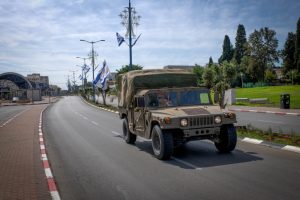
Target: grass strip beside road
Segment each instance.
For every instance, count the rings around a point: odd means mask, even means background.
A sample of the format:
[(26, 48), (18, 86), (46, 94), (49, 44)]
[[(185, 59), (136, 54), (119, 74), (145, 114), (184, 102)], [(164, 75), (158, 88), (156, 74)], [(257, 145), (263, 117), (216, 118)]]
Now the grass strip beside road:
[(103, 108), (115, 111), (118, 111), (118, 108), (114, 107), (110, 105), (106, 105), (102, 104), (96, 102), (96, 103), (93, 101), (87, 99), (83, 97), (82, 98), (86, 99), (84, 100), (91, 104), (100, 108)]
[(237, 131), (238, 137), (245, 138), (245, 137), (262, 140), (270, 142), (275, 143), (286, 145), (290, 145), (300, 147), (300, 136), (299, 136), (294, 133), (291, 134), (275, 133), (270, 129), (267, 131), (262, 131), (257, 129), (253, 129), (250, 127), (237, 127)]
[(284, 93), (290, 94), (291, 101), (289, 106), (293, 109), (300, 109), (300, 85), (288, 85), (286, 86), (269, 86), (265, 87), (245, 88), (237, 88), (236, 91), (236, 98), (247, 98), (251, 99), (258, 98), (268, 98), (268, 99), (270, 103), (266, 104), (253, 104), (246, 102), (239, 102), (235, 105), (257, 106), (263, 106), (280, 107), (280, 95)]

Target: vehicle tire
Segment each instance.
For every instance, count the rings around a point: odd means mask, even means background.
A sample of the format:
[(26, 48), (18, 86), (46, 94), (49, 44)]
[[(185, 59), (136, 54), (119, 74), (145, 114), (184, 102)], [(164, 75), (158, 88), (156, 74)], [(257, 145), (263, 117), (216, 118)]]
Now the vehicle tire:
[(215, 142), (215, 145), (219, 152), (224, 153), (228, 153), (235, 149), (235, 148), (237, 141), (237, 136), (235, 126), (234, 128), (233, 124), (228, 124), (230, 125), (223, 125), (221, 128), (220, 138), (220, 142)]
[(134, 144), (136, 140), (136, 136), (137, 137), (135, 134), (131, 133), (129, 129), (128, 122), (127, 118), (126, 117), (123, 121), (123, 128), (122, 126), (123, 132), (123, 137), (126, 142), (126, 143), (130, 144)]
[(162, 131), (158, 125), (155, 125), (152, 130), (152, 147), (154, 154), (155, 157), (161, 160), (166, 160), (170, 158), (173, 152), (173, 137), (171, 133), (166, 132), (162, 132)]

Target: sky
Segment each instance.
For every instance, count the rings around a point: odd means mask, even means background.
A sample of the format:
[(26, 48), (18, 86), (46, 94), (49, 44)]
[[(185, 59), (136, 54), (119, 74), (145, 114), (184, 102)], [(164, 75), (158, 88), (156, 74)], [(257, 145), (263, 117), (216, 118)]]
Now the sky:
[[(81, 73), (82, 60), (75, 57), (87, 57), (91, 49), (91, 44), (79, 40), (82, 39), (90, 41), (105, 40), (105, 42), (96, 43), (94, 47), (97, 54), (96, 64), (101, 64), (105, 59), (112, 73), (129, 63), (129, 47), (124, 43), (118, 48), (116, 32), (124, 36), (127, 29), (121, 25), (121, 19), (119, 15), (128, 5), (128, 0), (0, 0), (0, 73), (9, 72), (15, 72), (25, 76), (32, 73), (39, 73), (44, 76), (49, 76), (50, 83), (65, 89), (68, 77), (73, 78), (74, 70), (77, 83), (81, 83), (78, 77)], [(300, 0), (294, 0), (159, 0), (131, 0), (132, 5), (141, 17), (139, 25), (135, 30), (136, 35), (142, 34), (133, 49), (133, 64), (143, 65), (144, 69), (159, 68), (168, 65), (204, 65), (208, 62), (210, 55), (216, 63), (222, 52), (222, 46), (225, 34), (229, 36), (233, 46), (235, 41), (237, 26), (242, 23), (246, 30), (247, 37), (255, 30), (265, 27), (275, 30), (279, 45), (278, 50), (282, 49), (289, 32), (295, 32), (297, 20), (300, 16)], [(88, 81), (92, 81), (92, 75), (89, 71)]]

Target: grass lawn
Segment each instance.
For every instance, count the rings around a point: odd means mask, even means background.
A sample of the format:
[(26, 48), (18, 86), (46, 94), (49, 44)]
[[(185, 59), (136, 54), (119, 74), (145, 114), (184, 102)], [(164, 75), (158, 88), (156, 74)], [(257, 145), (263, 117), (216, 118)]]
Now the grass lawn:
[(270, 104), (261, 104), (259, 105), (255, 104), (255, 105), (248, 103), (237, 103), (237, 105), (241, 105), (262, 106), (267, 106), (280, 107), (280, 94), (285, 93), (291, 94), (290, 95), (291, 100), (290, 104), (291, 108), (298, 109), (300, 109), (300, 85), (291, 85), (287, 86), (269, 86), (265, 87), (245, 88), (237, 88), (236, 91), (236, 98), (268, 98)]

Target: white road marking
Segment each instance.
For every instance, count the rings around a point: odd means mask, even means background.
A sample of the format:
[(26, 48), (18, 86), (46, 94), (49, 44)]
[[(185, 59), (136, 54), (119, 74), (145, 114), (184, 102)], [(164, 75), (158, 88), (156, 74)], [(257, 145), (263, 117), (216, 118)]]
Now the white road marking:
[(41, 154), (42, 161), (43, 160), (48, 160), (47, 155), (45, 154)]
[(300, 153), (300, 148), (298, 147), (287, 145), (285, 146), (281, 149), (295, 152)]
[(200, 168), (190, 163), (174, 157), (171, 157), (172, 159), (178, 162), (187, 166), (195, 169), (196, 170), (202, 170), (202, 168)]
[(282, 122), (277, 122), (265, 120), (258, 120), (256, 121), (268, 123), (279, 124), (286, 124)]
[(117, 136), (122, 136), (120, 133), (113, 131), (112, 132), (113, 134)]
[(58, 192), (56, 191), (52, 191), (50, 192), (51, 194), (52, 200), (60, 200), (61, 199)]
[(43, 150), (45, 150), (45, 145), (40, 145), (40, 149)]
[(31, 108), (28, 108), (18, 113), (9, 119), (0, 126), (1, 128), (5, 126), (5, 125), (9, 123), (18, 116), (25, 112), (26, 111), (30, 109)]
[(53, 178), (53, 176), (50, 168), (46, 168), (44, 169), (45, 171), (46, 177), (49, 178)]
[(251, 143), (256, 144), (260, 144), (264, 141), (262, 140), (261, 140), (249, 138), (245, 137), (247, 138), (242, 139), (242, 141)]
[(94, 125), (98, 126), (99, 124), (97, 122), (93, 121), (91, 121)]

